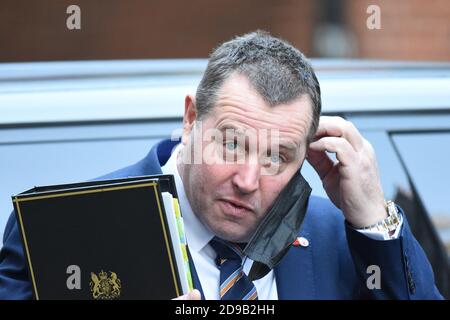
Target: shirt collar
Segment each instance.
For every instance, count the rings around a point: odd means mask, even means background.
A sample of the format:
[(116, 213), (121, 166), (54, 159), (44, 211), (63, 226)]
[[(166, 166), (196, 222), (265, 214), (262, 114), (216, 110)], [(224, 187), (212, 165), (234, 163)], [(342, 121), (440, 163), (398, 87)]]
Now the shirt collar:
[(180, 142), (176, 147), (167, 162), (161, 169), (164, 174), (170, 174), (174, 176), (176, 186), (185, 229), (186, 238), (189, 246), (189, 250), (199, 252), (206, 247), (215, 235), (201, 222), (193, 211), (187, 197), (181, 177), (178, 171), (177, 163), (178, 155), (183, 146)]

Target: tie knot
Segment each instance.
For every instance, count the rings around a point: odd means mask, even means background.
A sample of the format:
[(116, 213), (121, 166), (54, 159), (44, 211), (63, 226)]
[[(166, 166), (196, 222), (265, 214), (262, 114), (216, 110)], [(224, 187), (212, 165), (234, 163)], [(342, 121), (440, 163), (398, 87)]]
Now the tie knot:
[(210, 242), (210, 244), (213, 248), (217, 254), (217, 264), (220, 265), (222, 264), (224, 260), (235, 260), (242, 261), (244, 254), (241, 245), (223, 240), (215, 236)]

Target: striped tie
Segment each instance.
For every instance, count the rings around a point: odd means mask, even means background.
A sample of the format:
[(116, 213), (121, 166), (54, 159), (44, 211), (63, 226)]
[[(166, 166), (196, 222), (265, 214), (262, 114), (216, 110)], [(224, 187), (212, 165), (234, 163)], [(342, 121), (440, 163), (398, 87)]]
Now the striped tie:
[(214, 237), (209, 243), (213, 247), (217, 254), (216, 263), (220, 271), (220, 294), (221, 300), (258, 300), (256, 288), (252, 282), (248, 278), (243, 271), (242, 260), (244, 256), (241, 248), (236, 244)]

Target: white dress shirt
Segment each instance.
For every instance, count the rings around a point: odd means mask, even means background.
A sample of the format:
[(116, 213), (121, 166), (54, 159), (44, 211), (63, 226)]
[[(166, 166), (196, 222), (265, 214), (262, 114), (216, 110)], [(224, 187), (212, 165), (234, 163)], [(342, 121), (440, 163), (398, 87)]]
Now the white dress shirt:
[[(182, 180), (179, 174), (177, 166), (177, 155), (183, 146), (180, 143), (174, 150), (171, 156), (167, 162), (161, 169), (164, 174), (170, 174), (174, 176), (184, 223), (186, 239), (203, 291), (206, 300), (220, 300), (219, 290), (220, 284), (220, 271), (217, 267), (215, 262), (216, 254), (213, 248), (209, 244), (214, 235), (197, 217), (193, 211), (187, 198)], [(272, 269), (267, 275), (260, 279), (253, 282), (257, 290), (259, 300), (277, 300), (278, 298), (275, 275)], [(373, 232), (362, 230), (357, 230), (372, 238), (378, 240), (386, 239), (386, 235), (380, 232)], [(243, 271), (248, 274), (253, 262), (250, 258), (243, 259)], [(400, 225), (393, 236), (389, 237), (389, 239), (397, 238), (402, 225)]]

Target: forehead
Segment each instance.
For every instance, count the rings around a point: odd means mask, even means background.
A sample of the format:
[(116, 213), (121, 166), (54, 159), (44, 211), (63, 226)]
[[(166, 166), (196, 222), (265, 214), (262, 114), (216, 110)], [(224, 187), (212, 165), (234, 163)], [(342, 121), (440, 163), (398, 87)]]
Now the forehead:
[(212, 115), (215, 121), (215, 127), (227, 126), (236, 127), (241, 129), (272, 130), (274, 129), (279, 130), (280, 138), (290, 140), (294, 143), (301, 143), (306, 139), (312, 120), (312, 104), (308, 95), (303, 95), (297, 99), (286, 104), (281, 104), (274, 106), (270, 106), (253, 87), (248, 79), (244, 75), (238, 74), (232, 74), (224, 83), (218, 94)]

